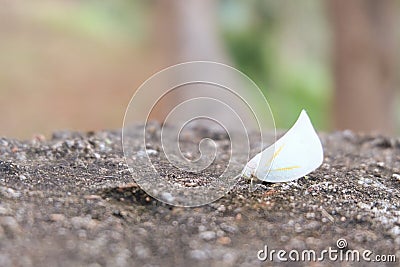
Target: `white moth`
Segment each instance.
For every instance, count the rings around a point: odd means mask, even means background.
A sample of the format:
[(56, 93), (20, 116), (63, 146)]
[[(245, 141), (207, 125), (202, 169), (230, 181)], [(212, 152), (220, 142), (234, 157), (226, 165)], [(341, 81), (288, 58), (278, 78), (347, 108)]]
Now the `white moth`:
[(323, 160), (323, 149), (319, 138), (315, 131), (305, 110), (303, 110), (296, 122), (286, 134), (273, 144), (258, 154), (249, 161), (242, 172), (242, 176), (253, 179), (254, 178), (262, 181), (273, 182), (288, 182), (299, 178), (313, 171), (321, 165)]

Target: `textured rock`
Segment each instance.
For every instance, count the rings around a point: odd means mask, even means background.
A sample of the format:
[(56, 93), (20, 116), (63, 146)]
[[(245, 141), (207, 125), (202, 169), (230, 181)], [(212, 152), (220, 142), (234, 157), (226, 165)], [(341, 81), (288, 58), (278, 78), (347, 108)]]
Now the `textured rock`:
[[(0, 138), (0, 266), (145, 266), (251, 266), (262, 263), (257, 259), (257, 252), (267, 246), (272, 249), (312, 249), (320, 251), (329, 247), (336, 248), (336, 241), (340, 238), (345, 238), (350, 249), (370, 249), (376, 254), (393, 254), (400, 258), (400, 182), (399, 178), (400, 154), (399, 139), (377, 136), (343, 133), (321, 134), (325, 155), (324, 163), (318, 170), (294, 182), (279, 184), (266, 184), (254, 192), (248, 192), (248, 181), (240, 181), (231, 192), (214, 203), (195, 208), (184, 208), (172, 207), (155, 200), (140, 189), (133, 181), (123, 157), (119, 132), (101, 132), (84, 134), (64, 132), (55, 135), (52, 140), (34, 140), (22, 141)], [(160, 160), (159, 164), (169, 175), (175, 172)], [(201, 177), (192, 177), (187, 183), (194, 187)], [(297, 265), (310, 265), (304, 262)]]

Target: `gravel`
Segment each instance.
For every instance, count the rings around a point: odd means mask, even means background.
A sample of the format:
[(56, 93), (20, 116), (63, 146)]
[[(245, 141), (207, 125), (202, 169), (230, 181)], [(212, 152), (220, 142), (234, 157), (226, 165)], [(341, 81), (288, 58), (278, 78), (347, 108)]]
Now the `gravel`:
[[(119, 131), (109, 131), (81, 133), (64, 131), (54, 134), (52, 139), (46, 140), (42, 137), (24, 141), (0, 138), (0, 266), (246, 266), (273, 265), (278, 263), (262, 262), (257, 258), (257, 252), (265, 247), (276, 250), (311, 249), (321, 251), (329, 247), (336, 248), (336, 241), (341, 238), (347, 241), (347, 249), (362, 251), (368, 249), (377, 254), (396, 255), (397, 263), (379, 263), (383, 266), (397, 266), (400, 257), (400, 139), (377, 135), (357, 134), (347, 131), (320, 135), (325, 151), (324, 163), (318, 170), (294, 182), (277, 184), (265, 184), (253, 193), (248, 191), (248, 181), (240, 180), (229, 194), (215, 202), (201, 207), (187, 208), (169, 206), (154, 199), (137, 186), (124, 162)], [(174, 174), (175, 170), (160, 160), (159, 165), (169, 174)], [(328, 265), (354, 266), (354, 263), (326, 261)], [(281, 263), (288, 266), (310, 266), (310, 262)], [(194, 186), (201, 181), (201, 177), (192, 177), (187, 186)], [(147, 153), (157, 157), (160, 151), (150, 147)], [(174, 196), (165, 193), (164, 198), (169, 199)]]

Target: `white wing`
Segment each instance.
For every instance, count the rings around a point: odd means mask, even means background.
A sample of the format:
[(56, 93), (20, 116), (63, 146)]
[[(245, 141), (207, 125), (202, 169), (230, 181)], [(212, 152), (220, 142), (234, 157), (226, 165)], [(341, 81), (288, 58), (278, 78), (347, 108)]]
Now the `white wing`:
[(323, 160), (323, 149), (319, 138), (315, 131), (305, 110), (302, 111), (298, 119), (291, 129), (282, 137), (272, 145), (257, 155), (248, 162), (242, 173), (243, 176), (248, 177), (254, 176), (261, 180), (269, 182), (285, 182), (297, 179), (311, 172), (320, 166)]

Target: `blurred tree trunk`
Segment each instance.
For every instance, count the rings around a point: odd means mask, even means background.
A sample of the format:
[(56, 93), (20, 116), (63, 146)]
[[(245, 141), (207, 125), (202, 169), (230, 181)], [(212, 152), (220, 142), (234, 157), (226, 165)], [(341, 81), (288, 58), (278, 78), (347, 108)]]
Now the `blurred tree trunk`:
[(399, 73), (396, 67), (398, 60), (397, 56), (399, 47), (397, 42), (396, 29), (399, 25), (398, 20), (398, 3), (394, 0), (329, 0), (329, 7), (334, 33), (334, 79), (335, 83), (334, 114), (335, 129), (351, 129), (357, 131), (377, 131), (391, 134), (394, 130), (394, 109), (393, 104), (394, 90), (397, 84), (396, 77)]
[(159, 50), (170, 65), (188, 61), (201, 60), (217, 61), (229, 64), (228, 57), (222, 44), (221, 36), (218, 31), (217, 13), (218, 11), (217, 0), (170, 0), (166, 1), (162, 0), (156, 0), (156, 13), (157, 21), (154, 39), (158, 41), (159, 45)]
[[(157, 55), (156, 57), (160, 60), (159, 65), (163, 68), (180, 63), (191, 61), (213, 61), (223, 63), (230, 65), (229, 57), (222, 42), (217, 20), (218, 4), (217, 0), (156, 0), (154, 12), (155, 18), (155, 22), (152, 39), (154, 46), (153, 50)], [(150, 118), (162, 121), (166, 114), (181, 101), (182, 95), (178, 95), (173, 101), (165, 102), (159, 105), (160, 108), (154, 111)]]

